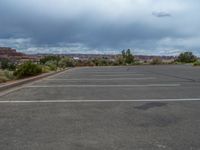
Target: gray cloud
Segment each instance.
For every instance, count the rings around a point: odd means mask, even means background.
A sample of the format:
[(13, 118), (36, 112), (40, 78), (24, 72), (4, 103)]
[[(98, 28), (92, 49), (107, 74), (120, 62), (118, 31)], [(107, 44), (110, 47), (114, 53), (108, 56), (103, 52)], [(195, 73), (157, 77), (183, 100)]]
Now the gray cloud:
[(170, 13), (162, 11), (158, 12), (152, 12), (152, 14), (153, 16), (162, 18), (163, 17), (171, 17), (172, 15)]
[[(127, 0), (85, 0), (84, 3), (80, 0), (28, 0), (0, 0), (0, 16), (1, 20), (0, 25), (0, 46), (11, 46), (23, 51), (30, 53), (43, 51), (48, 52), (81, 52), (86, 53), (91, 52), (98, 53), (115, 53), (121, 51), (121, 49), (130, 48), (134, 49), (139, 53), (152, 54), (150, 53), (165, 54), (176, 54), (177, 52), (189, 49), (197, 53), (199, 52), (200, 45), (197, 41), (200, 37), (200, 31), (198, 30), (200, 23), (199, 19), (194, 15), (199, 8), (197, 4), (200, 4), (200, 2), (193, 0), (189, 2), (186, 0), (161, 0), (155, 4), (154, 0), (133, 0), (135, 1)], [(158, 19), (155, 17), (165, 17), (165, 19)], [(152, 16), (152, 10), (156, 10), (155, 11)], [(166, 10), (166, 12), (160, 11), (158, 10)], [(174, 17), (170, 17), (172, 13)]]

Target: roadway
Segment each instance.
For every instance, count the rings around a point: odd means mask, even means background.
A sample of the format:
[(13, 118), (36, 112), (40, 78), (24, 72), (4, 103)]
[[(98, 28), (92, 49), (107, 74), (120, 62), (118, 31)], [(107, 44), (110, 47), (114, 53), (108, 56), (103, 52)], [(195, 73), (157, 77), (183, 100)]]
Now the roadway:
[(158, 150), (162, 149), (169, 150), (196, 150), (200, 149), (200, 72), (200, 68), (187, 65), (175, 65), (167, 66), (144, 66), (122, 67), (95, 67), (75, 68), (67, 71), (12, 90), (6, 93), (1, 94), (0, 101), (0, 149), (7, 150), (19, 149), (20, 150), (53, 150), (55, 149), (60, 150), (64, 149), (75, 150), (128, 150), (132, 149), (141, 150)]

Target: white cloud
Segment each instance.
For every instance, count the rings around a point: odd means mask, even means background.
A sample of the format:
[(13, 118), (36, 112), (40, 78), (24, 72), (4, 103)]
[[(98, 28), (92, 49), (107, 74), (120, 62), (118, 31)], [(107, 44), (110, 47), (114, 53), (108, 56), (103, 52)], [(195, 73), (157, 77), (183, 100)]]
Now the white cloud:
[(10, 39), (5, 38), (4, 39), (0, 39), (0, 47), (9, 47), (7, 46), (15, 48), (20, 49), (23, 47), (23, 48), (28, 47), (32, 45), (31, 42), (31, 38), (8, 38)]
[(200, 46), (200, 37), (194, 37), (178, 38), (171, 38), (167, 37), (169, 38), (165, 38), (158, 41), (158, 45), (164, 47), (169, 47), (167, 46), (176, 47), (185, 47), (185, 49), (195, 48), (199, 48)]

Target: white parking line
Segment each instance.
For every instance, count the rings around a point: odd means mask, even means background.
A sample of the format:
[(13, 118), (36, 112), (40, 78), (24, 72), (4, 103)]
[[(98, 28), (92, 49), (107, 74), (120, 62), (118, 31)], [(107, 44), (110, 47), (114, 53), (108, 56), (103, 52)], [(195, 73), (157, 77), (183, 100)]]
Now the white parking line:
[(145, 85), (33, 85), (27, 86), (25, 87), (34, 88), (57, 88), (72, 87), (121, 87), (119, 88), (124, 87), (176, 87), (181, 85), (179, 84), (147, 84)]
[(100, 81), (115, 80), (153, 80), (157, 78), (154, 77), (146, 77), (142, 78), (108, 78), (104, 79), (94, 78), (86, 78), (72, 79), (53, 79), (55, 78), (43, 79), (48, 81), (48, 80), (52, 81), (50, 80), (61, 81), (94, 81), (92, 80), (96, 81)]
[(106, 76), (110, 77), (111, 75), (111, 77), (120, 76), (141, 76), (145, 74), (109, 74), (107, 75), (103, 74), (105, 75), (99, 74), (97, 75), (92, 75), (94, 76), (101, 77), (105, 77), (103, 76), (108, 77)]
[(200, 98), (189, 98), (185, 99), (144, 99), (128, 100), (29, 100), (31, 101), (27, 100), (21, 100), (23, 101), (18, 100), (14, 101), (15, 100), (5, 101), (0, 101), (0, 103), (97, 103), (95, 102), (99, 103), (112, 102), (185, 102), (196, 101), (200, 101)]
[(124, 71), (118, 72), (113, 71), (109, 72), (93, 72), (89, 71), (91, 72), (82, 72), (82, 74), (91, 74), (89, 75), (96, 74), (102, 74), (102, 75), (106, 74), (104, 75), (109, 74), (138, 74), (139, 73), (140, 75), (140, 72), (128, 72)]

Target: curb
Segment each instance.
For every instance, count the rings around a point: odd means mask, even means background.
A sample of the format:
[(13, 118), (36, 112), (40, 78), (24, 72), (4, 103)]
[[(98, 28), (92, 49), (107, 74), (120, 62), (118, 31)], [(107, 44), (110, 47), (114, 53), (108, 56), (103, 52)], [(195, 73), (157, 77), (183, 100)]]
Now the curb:
[(27, 78), (25, 79), (21, 79), (10, 83), (6, 83), (2, 85), (0, 85), (0, 92), (13, 88), (17, 87), (18, 86), (19, 86), (35, 81), (42, 79), (46, 77), (52, 76), (70, 69), (70, 68), (67, 69), (55, 72), (47, 73), (32, 77)]

